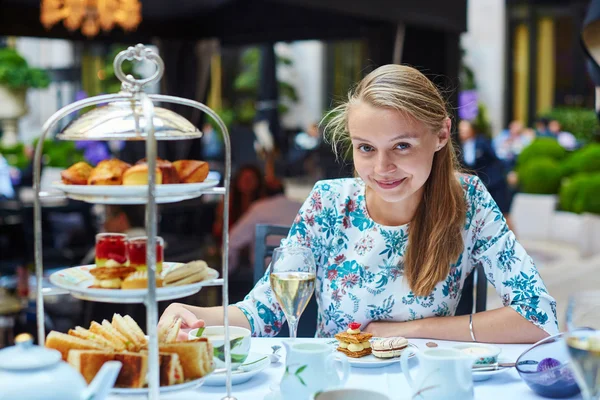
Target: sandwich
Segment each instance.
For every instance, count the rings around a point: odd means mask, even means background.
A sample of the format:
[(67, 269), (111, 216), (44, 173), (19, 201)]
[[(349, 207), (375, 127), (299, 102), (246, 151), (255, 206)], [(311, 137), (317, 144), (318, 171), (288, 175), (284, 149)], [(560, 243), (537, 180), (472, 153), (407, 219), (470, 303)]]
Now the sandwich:
[(162, 353), (176, 353), (179, 357), (185, 378), (191, 380), (200, 378), (212, 372), (213, 368), (213, 349), (211, 344), (207, 338), (198, 338), (193, 340), (181, 342), (171, 343), (159, 344), (159, 351)]
[(89, 330), (94, 333), (101, 336), (108, 341), (109, 341), (112, 347), (116, 351), (124, 351), (132, 349), (131, 343), (121, 334), (114, 328), (110, 324), (108, 321), (104, 320), (102, 325), (96, 322), (97, 321), (92, 321), (91, 325)]
[(69, 351), (78, 349), (83, 350), (99, 350), (110, 351), (111, 348), (94, 341), (54, 331), (51, 331), (46, 338), (45, 347), (57, 350), (60, 352), (63, 360), (67, 362)]
[(180, 330), (182, 319), (178, 317), (171, 316), (171, 318), (165, 322), (159, 325), (158, 332), (158, 339), (159, 343), (176, 343), (177, 339)]
[(349, 323), (349, 328), (344, 332), (336, 334), (335, 337), (339, 342), (337, 350), (345, 354), (349, 357), (358, 358), (371, 354), (372, 351), (370, 341), (372, 337), (372, 333), (361, 333), (360, 328), (361, 324), (356, 322)]
[(96, 342), (102, 345), (107, 348), (120, 351), (125, 350), (124, 346), (116, 346), (120, 348), (117, 349), (110, 340), (107, 339), (103, 336), (86, 329), (76, 325), (75, 329), (70, 329), (68, 332), (69, 335)]
[(203, 281), (209, 276), (212, 269), (208, 267), (207, 262), (199, 260), (201, 261), (193, 261), (179, 267), (170, 270), (163, 276), (165, 286), (177, 286), (190, 284)]
[(139, 326), (131, 317), (127, 315), (124, 317), (119, 314), (114, 314), (112, 321), (112, 327), (114, 328), (130, 342), (134, 345), (132, 345), (134, 351), (138, 351), (143, 348), (147, 346), (147, 340), (143, 332)]
[(68, 363), (76, 369), (84, 378), (88, 384), (92, 381), (105, 362), (112, 361), (118, 361), (122, 364), (121, 369), (114, 385), (115, 387), (136, 388), (143, 388), (146, 384), (146, 378), (148, 366), (147, 355), (139, 353), (129, 353), (131, 352), (118, 353), (94, 350), (73, 350), (69, 352)]

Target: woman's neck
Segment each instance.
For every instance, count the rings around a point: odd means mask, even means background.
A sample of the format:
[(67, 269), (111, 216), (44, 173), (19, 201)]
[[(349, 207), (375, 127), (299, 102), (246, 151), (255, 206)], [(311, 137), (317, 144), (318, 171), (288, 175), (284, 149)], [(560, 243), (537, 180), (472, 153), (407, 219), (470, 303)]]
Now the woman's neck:
[(367, 186), (365, 196), (367, 208), (370, 217), (378, 224), (386, 226), (399, 226), (407, 224), (412, 220), (422, 199), (424, 188), (423, 186), (416, 192), (409, 197), (399, 202), (388, 202), (383, 199), (373, 190)]

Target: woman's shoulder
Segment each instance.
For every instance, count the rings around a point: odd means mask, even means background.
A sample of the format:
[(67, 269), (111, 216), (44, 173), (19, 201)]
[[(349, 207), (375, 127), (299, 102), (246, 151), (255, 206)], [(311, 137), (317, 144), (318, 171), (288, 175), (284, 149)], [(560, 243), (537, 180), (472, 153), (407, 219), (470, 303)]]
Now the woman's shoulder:
[(364, 182), (359, 178), (340, 178), (338, 179), (321, 180), (316, 182), (312, 190), (311, 195), (313, 199), (317, 198), (324, 203), (330, 203), (331, 206), (341, 206), (346, 200), (351, 199), (360, 202), (364, 197)]
[(459, 181), (467, 199), (479, 194), (487, 192), (487, 190), (481, 180), (478, 176), (465, 173), (457, 173), (456, 176)]

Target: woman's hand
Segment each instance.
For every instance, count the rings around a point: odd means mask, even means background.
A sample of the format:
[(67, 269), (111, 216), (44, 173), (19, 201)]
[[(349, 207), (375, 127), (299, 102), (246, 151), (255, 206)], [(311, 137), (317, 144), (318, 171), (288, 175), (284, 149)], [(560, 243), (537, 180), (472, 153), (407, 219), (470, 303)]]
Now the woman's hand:
[(200, 328), (205, 326), (204, 320), (200, 319), (191, 311), (182, 304), (178, 303), (173, 303), (167, 307), (160, 319), (158, 324), (159, 328), (164, 324), (167, 324), (175, 318), (179, 317), (182, 321), (180, 330), (178, 334), (178, 340), (183, 341), (188, 340), (188, 333), (191, 329)]
[(371, 321), (363, 330), (363, 332), (373, 334), (374, 337), (393, 337), (398, 336), (409, 337), (413, 337), (413, 333), (411, 331), (411, 323), (409, 322), (376, 321)]

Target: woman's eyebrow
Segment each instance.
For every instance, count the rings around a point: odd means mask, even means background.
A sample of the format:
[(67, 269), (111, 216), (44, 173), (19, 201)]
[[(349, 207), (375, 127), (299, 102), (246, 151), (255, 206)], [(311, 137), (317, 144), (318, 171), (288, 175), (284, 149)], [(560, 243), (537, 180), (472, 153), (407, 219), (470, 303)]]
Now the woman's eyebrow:
[[(389, 140), (389, 142), (393, 142), (398, 140), (407, 139), (415, 139), (419, 138), (419, 135), (414, 133), (405, 133), (400, 135), (396, 136)], [(351, 136), (351, 140), (356, 140), (360, 141), (369, 142), (369, 140), (367, 139), (355, 136)]]

